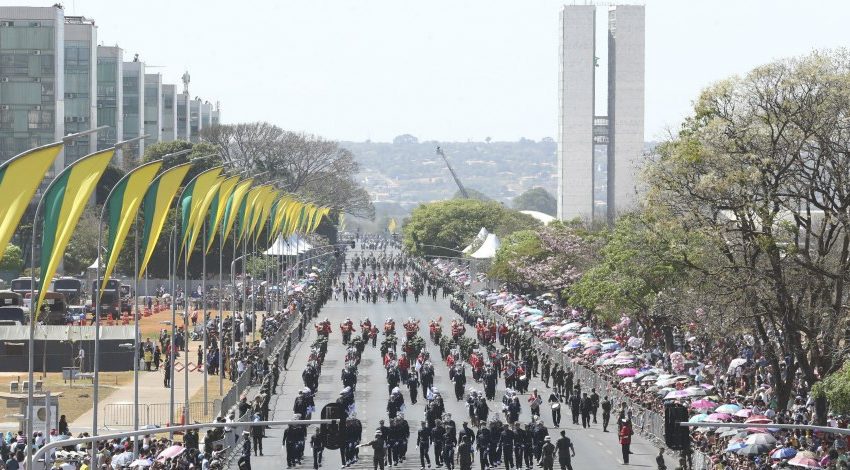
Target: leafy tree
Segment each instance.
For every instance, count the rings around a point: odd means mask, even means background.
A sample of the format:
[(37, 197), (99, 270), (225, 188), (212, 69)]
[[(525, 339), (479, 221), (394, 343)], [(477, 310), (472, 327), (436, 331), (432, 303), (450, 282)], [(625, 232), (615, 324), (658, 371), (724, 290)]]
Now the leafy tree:
[(548, 215), (555, 216), (557, 212), (557, 199), (542, 187), (536, 187), (528, 190), (515, 198), (512, 203), (513, 207), (518, 210), (529, 210), (538, 211)]
[[(69, 242), (63, 257), (64, 267), (64, 271), (69, 274), (74, 275), (84, 272), (95, 260), (97, 256), (98, 237), (100, 208), (93, 206), (86, 208)], [(107, 238), (106, 232), (104, 229), (103, 237), (104, 243)]]
[(507, 208), (496, 202), (467, 199), (453, 199), (449, 200), (423, 204), (415, 208), (403, 228), (405, 247), (414, 254), (425, 255), (458, 256), (460, 250), (472, 240), (483, 226), (501, 238), (518, 230), (539, 227), (540, 223), (529, 216)]
[(536, 235), (539, 241), (540, 252), (518, 257), (510, 262), (519, 277), (529, 284), (541, 289), (563, 292), (579, 279), (584, 271), (592, 260), (592, 245), (589, 240), (582, 237), (583, 232), (572, 226), (556, 222), (538, 230)]
[(297, 194), (318, 204), (332, 207), (353, 215), (371, 219), (375, 215), (369, 194), (354, 180), (360, 168), (350, 151), (340, 147), (338, 143), (314, 135), (286, 131), (274, 125), (263, 122), (230, 125), (214, 126), (203, 131), (202, 138), (219, 150), (225, 161), (237, 169), (250, 169), (257, 173), (263, 173), (262, 181), (275, 181), (278, 186), (288, 192)]
[(708, 300), (722, 298), (738, 331), (750, 332), (769, 365), (777, 372), (771, 375), (779, 404), (788, 402), (798, 370), (809, 384), (840, 368), (848, 351), (846, 301), (850, 278), (850, 188), (847, 127), (850, 123), (846, 110), (850, 104), (850, 52), (818, 52), (796, 59), (779, 61), (756, 68), (745, 76), (726, 79), (704, 90), (678, 135), (657, 147), (657, 158), (646, 168), (647, 207), (667, 215), (681, 232), (700, 234), (713, 248), (690, 272), (695, 278), (693, 285), (703, 289)]
[(533, 230), (520, 230), (510, 234), (502, 239), (500, 248), (497, 251), (496, 256), (490, 269), (488, 274), (491, 278), (516, 285), (520, 285), (524, 280), (515, 268), (516, 263), (522, 259), (540, 259), (544, 254), (537, 233)]
[[(223, 159), (220, 155), (219, 149), (216, 145), (206, 142), (193, 143), (187, 141), (178, 140), (174, 141), (157, 143), (146, 147), (143, 162), (149, 162), (161, 158), (167, 155), (188, 149), (192, 150), (189, 154), (166, 158), (163, 164), (163, 170), (189, 161), (193, 159), (198, 159), (193, 165), (186, 177), (186, 182), (195, 176), (200, 173), (223, 163)], [(199, 157), (207, 157), (202, 159)]]
[(23, 267), (23, 252), (19, 246), (9, 243), (2, 258), (0, 258), (0, 271), (9, 272), (9, 273), (18, 274)]
[(598, 260), (569, 290), (569, 300), (572, 305), (583, 307), (612, 322), (620, 320), (621, 316), (627, 316), (641, 325), (648, 334), (655, 328), (660, 328), (665, 334), (668, 348), (672, 348), (672, 327), (674, 323), (667, 312), (664, 291), (675, 291), (678, 286), (684, 286), (687, 269), (691, 264), (693, 240), (687, 240), (685, 234), (644, 214), (635, 213), (620, 216), (612, 230), (603, 234), (604, 244), (600, 250)]
[(249, 256), (246, 265), (246, 272), (254, 278), (265, 278), (268, 271), (275, 269), (276, 265), (274, 258), (266, 256)]
[(118, 167), (110, 164), (106, 169), (99, 181), (96, 187), (96, 205), (103, 205), (112, 189), (125, 174), (125, 172)]
[[(492, 199), (481, 191), (471, 188), (465, 188), (468, 195), (470, 199), (482, 201), (491, 201)], [(453, 199), (462, 199), (464, 198), (462, 194), (459, 189), (453, 194)]]
[(824, 398), (828, 401), (830, 410), (838, 414), (846, 414), (850, 413), (850, 364), (845, 363), (841, 369), (829, 375), (822, 381), (814, 385), (813, 390), (813, 394), (817, 397)]

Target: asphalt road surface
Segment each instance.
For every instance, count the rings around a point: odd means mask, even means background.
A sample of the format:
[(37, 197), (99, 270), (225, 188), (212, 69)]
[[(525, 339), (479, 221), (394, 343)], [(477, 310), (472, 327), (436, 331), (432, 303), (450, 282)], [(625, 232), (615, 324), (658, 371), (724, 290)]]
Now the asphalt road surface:
[[(342, 387), (340, 375), (344, 362), (345, 348), (342, 343), (339, 325), (348, 316), (356, 325), (367, 317), (382, 330), (383, 321), (388, 317), (395, 318), (398, 334), (403, 335), (403, 323), (409, 316), (421, 320), (420, 335), (424, 337), (435, 368), (434, 386), (442, 393), (447, 410), (460, 428), (467, 415), (465, 402), (455, 400), (453, 386), (448, 377), (448, 368), (440, 359), (439, 349), (428, 336), (428, 321), (443, 316), (443, 333), (450, 331), (448, 324), (453, 316), (447, 300), (438, 295), (436, 302), (423, 296), (417, 304), (410, 295), (406, 303), (401, 301), (390, 303), (380, 300), (376, 303), (329, 301), (319, 314), (319, 319), (328, 318), (333, 327), (315, 401), (317, 410), (337, 398)], [(533, 378), (528, 389), (538, 388), (545, 401), (540, 411), (554, 443), (563, 428), (574, 443), (576, 455), (572, 460), (573, 469), (604, 469), (622, 467), (622, 456), (616, 433), (616, 416), (612, 416), (612, 422), (607, 433), (601, 431), (601, 410), (598, 423), (587, 429), (572, 424), (568, 407), (564, 406), (560, 429), (554, 429), (549, 409), (545, 404), (549, 391), (538, 378)], [(364, 351), (358, 371), (358, 381), (356, 389), (356, 416), (362, 421), (364, 442), (371, 440), (379, 420), (387, 418), (386, 407), (389, 394), (379, 349), (383, 334), (379, 333), (377, 348), (372, 348), (370, 343)], [(271, 420), (291, 419), (293, 415), (292, 406), (298, 391), (304, 387), (301, 375), (305, 365), (310, 345), (316, 337), (315, 329), (311, 328), (303, 341), (293, 348), (288, 371), (282, 371), (278, 392), (271, 400)], [(411, 405), (407, 388), (401, 387), (406, 403), (404, 415), (410, 425), (411, 433), (406, 461), (395, 468), (404, 469), (419, 469), (418, 451), (415, 444), (416, 434), (424, 417), (424, 400), (420, 392), (417, 405)], [(264, 457), (251, 457), (252, 468), (281, 470), (286, 465), (285, 450), (281, 444), (283, 428), (269, 429), (264, 440)], [(656, 469), (657, 447), (636, 434), (633, 438), (629, 467)], [(339, 451), (325, 449), (322, 469), (341, 469)], [(504, 381), (499, 379), (495, 401), (490, 404), (490, 417), (498, 412), (504, 423), (504, 417), (501, 413), (501, 400), (504, 390)], [(351, 468), (372, 468), (372, 450), (364, 446), (360, 451), (360, 460)], [(313, 468), (309, 438), (315, 428), (310, 428), (301, 468)], [(526, 397), (522, 397), (521, 423), (527, 423), (530, 418)], [(468, 385), (483, 391), (483, 385), (475, 384), (467, 367)], [(467, 335), (474, 335), (474, 329), (467, 326)], [(668, 455), (668, 468), (672, 468), (672, 458)], [(473, 469), (480, 468), (476, 456)], [(433, 445), (430, 451), (433, 458)]]

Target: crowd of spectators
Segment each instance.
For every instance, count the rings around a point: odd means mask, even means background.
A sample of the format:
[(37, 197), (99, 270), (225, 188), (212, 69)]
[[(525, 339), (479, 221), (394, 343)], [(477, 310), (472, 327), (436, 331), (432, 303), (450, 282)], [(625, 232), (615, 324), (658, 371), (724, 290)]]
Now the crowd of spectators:
[[(799, 372), (794, 373), (789, 400), (782, 400), (773, 386), (777, 374), (784, 379), (790, 367), (784, 361), (776, 371), (760, 352), (752, 337), (740, 334), (716, 338), (701, 333), (696, 325), (682, 325), (667, 332), (657, 329), (647, 330), (625, 318), (616, 324), (606, 324), (588, 313), (559, 304), (554, 295), (532, 296), (509, 292), (506, 288), (477, 290), (481, 288), (464, 264), (449, 260), (436, 260), (427, 264), (420, 262), (419, 268), (451, 285), (458, 299), (472, 315), (499, 319), (511, 329), (536, 338), (538, 346), (553, 359), (575, 370), (580, 368), (604, 382), (609, 395), (622, 397), (638, 416), (653, 413), (662, 424), (665, 404), (678, 403), (688, 408), (693, 425), (691, 435), (693, 452), (683, 452), (682, 468), (708, 468), (720, 470), (759, 470), (790, 467), (850, 469), (850, 440), (844, 435), (807, 430), (712, 428), (699, 423), (738, 423), (815, 424), (818, 407), (809, 384)], [(848, 418), (831, 413), (825, 407), (821, 410), (829, 427), (848, 428)], [(664, 437), (658, 434), (654, 440), (660, 444)]]

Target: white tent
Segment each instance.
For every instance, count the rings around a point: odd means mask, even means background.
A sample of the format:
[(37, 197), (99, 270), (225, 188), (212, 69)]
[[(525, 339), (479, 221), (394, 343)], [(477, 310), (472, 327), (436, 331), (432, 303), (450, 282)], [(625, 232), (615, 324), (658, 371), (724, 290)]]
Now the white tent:
[(545, 225), (547, 225), (551, 222), (555, 220), (555, 217), (549, 215), (538, 211), (526, 210), (522, 210), (521, 213), (528, 215), (541, 222)]
[(278, 237), (273, 244), (264, 254), (274, 256), (294, 256), (303, 253), (312, 249), (312, 245), (311, 245), (299, 237), (293, 235), (286, 239), (281, 236)]
[(497, 250), (500, 246), (500, 242), (496, 235), (492, 234), (488, 234), (484, 242), (478, 250), (470, 256), (477, 259), (487, 259), (494, 258)]
[[(484, 241), (488, 237), (489, 233), (486, 228), (482, 227), (478, 233), (475, 238), (475, 240)], [(462, 249), (462, 253), (467, 254), (471, 252), (472, 251), (472, 247), (475, 242), (474, 240), (472, 244), (468, 245), (463, 251)]]

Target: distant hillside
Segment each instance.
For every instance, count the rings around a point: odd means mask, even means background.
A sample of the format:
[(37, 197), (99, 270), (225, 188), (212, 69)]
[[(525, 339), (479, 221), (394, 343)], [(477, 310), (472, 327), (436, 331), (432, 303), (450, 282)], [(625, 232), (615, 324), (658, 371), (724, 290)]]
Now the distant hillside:
[(451, 198), (458, 189), (443, 161), (434, 151), (440, 145), (466, 188), (474, 189), (495, 200), (506, 203), (526, 190), (538, 186), (546, 189), (553, 194), (557, 194), (557, 179), (556, 142), (549, 137), (539, 141), (524, 139), (517, 142), (447, 142), (428, 141), (419, 142), (414, 136), (404, 135), (395, 138), (393, 143), (357, 142), (342, 142), (342, 146), (352, 151), (361, 166), (360, 180), (376, 201), (396, 203), (408, 209), (419, 202)]

